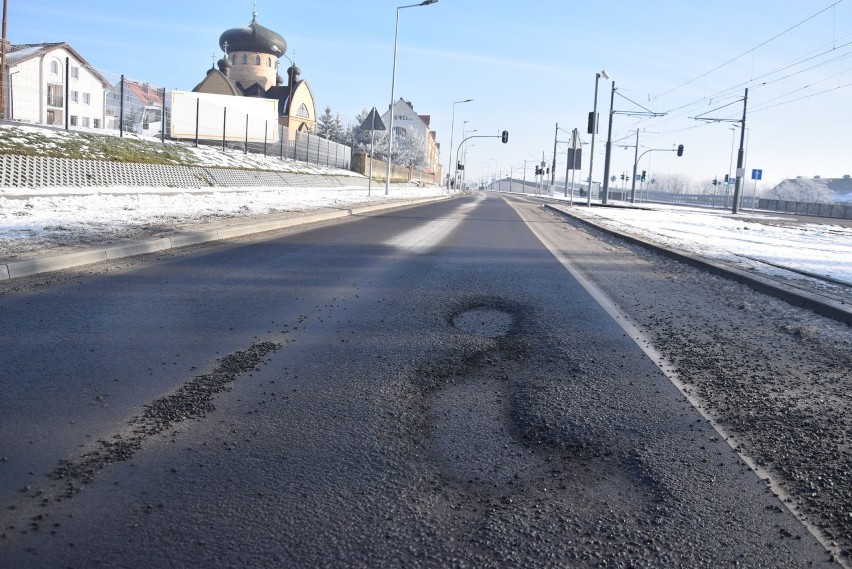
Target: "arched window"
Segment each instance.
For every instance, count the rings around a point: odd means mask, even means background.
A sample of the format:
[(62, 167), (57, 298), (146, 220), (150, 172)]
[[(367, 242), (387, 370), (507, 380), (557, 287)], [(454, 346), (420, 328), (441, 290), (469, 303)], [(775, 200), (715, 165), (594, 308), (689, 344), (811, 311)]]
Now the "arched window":
[(261, 65), (261, 59), (259, 55), (256, 55), (255, 60), (255, 65)]
[(236, 55), (232, 55), (231, 62), (232, 60), (232, 64), (236, 65), (237, 61)]
[(308, 109), (305, 103), (302, 103), (299, 107), (297, 112), (297, 116), (302, 117), (309, 118), (310, 114)]
[(248, 64), (248, 58), (247, 54), (244, 54), (242, 57), (242, 64)]
[(403, 127), (394, 126), (394, 135), (398, 137), (404, 137), (408, 135), (408, 130)]
[(271, 68), (272, 66), (272, 62), (271, 58), (268, 58), (267, 63), (267, 67)]

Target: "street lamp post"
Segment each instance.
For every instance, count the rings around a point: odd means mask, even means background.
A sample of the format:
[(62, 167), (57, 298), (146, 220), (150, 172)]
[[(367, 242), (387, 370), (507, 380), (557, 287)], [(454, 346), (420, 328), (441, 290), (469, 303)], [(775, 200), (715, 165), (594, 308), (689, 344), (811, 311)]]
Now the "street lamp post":
[(397, 7), (396, 12), (396, 19), (392, 76), (392, 83), (390, 107), (390, 121), (388, 131), (387, 177), (386, 182), (385, 195), (389, 194), (392, 167), (393, 129), (394, 116), (395, 82), (397, 55), (399, 20), (399, 14), (401, 9), (429, 5), (437, 2), (439, 0), (424, 0), (423, 2), (416, 4), (401, 6)]
[(608, 81), (610, 78), (604, 69), (600, 73), (596, 73), (595, 90), (593, 113), (591, 123), (591, 142), (589, 164), (590, 165), (587, 200), (587, 206), (591, 207), (591, 196), (593, 180), (593, 167), (594, 149), (595, 135), (597, 128), (597, 112), (598, 86), (599, 80), (602, 76)]
[(454, 130), (455, 108), (456, 105), (470, 102), (474, 99), (465, 99), (467, 100), (454, 101), (452, 109), (451, 132), (451, 137), (449, 151), (449, 158), (447, 176), (448, 174), (447, 187), (449, 191), (449, 180), (451, 179), (455, 181), (456, 169), (452, 163), (453, 159), (453, 146)]

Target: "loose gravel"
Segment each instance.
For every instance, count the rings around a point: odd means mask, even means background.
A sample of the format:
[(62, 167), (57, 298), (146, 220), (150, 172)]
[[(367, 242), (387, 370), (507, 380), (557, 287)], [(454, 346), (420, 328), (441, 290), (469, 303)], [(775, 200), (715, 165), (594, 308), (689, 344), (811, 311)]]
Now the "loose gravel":
[[(652, 341), (653, 346), (673, 365), (674, 372), (708, 415), (731, 436), (738, 451), (767, 475), (767, 483), (776, 483), (792, 510), (819, 530), (824, 540), (847, 563), (852, 562), (852, 389), (852, 328), (758, 293), (746, 287), (709, 274), (589, 228), (566, 224), (564, 231), (577, 233), (587, 248), (576, 263)], [(629, 264), (630, 270), (606, 271), (597, 270), (608, 263)]]
[(61, 461), (59, 466), (50, 473), (51, 479), (64, 483), (64, 497), (69, 498), (81, 491), (84, 486), (92, 482), (98, 473), (112, 464), (129, 460), (140, 450), (146, 440), (167, 430), (184, 421), (202, 417), (215, 409), (214, 402), (215, 396), (226, 389), (228, 385), (244, 374), (254, 369), (272, 353), (280, 348), (281, 344), (269, 342), (258, 342), (248, 348), (219, 359), (214, 369), (209, 373), (197, 376), (180, 387), (174, 392), (145, 406), (141, 415), (130, 420), (127, 432), (116, 434), (109, 440), (98, 440), (100, 447), (75, 459)]

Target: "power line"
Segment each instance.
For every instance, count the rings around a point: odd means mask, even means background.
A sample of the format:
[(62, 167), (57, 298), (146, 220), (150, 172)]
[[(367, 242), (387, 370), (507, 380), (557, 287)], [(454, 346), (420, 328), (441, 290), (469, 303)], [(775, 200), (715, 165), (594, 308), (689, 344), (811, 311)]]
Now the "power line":
[(770, 43), (776, 39), (786, 34), (840, 4), (844, 0), (837, 0), (837, 1), (809, 17), (797, 23), (789, 28), (743, 53), (708, 71), (697, 77), (660, 94), (653, 97), (655, 99), (666, 95), (693, 83), (709, 75), (742, 58), (760, 48)]

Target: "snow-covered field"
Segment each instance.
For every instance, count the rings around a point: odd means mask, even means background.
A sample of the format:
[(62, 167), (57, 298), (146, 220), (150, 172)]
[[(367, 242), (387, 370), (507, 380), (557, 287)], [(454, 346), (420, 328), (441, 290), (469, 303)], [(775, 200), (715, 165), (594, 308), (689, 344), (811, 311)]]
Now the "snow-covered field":
[(732, 217), (728, 212), (703, 210), (673, 206), (653, 205), (642, 209), (600, 208), (573, 208), (572, 211), (593, 219), (603, 226), (628, 233), (681, 250), (691, 252), (707, 258), (733, 263), (744, 268), (773, 275), (784, 269), (831, 279), (852, 286), (852, 228), (832, 224), (832, 220), (826, 219), (824, 224), (786, 224), (784, 218), (775, 215), (745, 212)]

